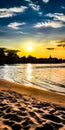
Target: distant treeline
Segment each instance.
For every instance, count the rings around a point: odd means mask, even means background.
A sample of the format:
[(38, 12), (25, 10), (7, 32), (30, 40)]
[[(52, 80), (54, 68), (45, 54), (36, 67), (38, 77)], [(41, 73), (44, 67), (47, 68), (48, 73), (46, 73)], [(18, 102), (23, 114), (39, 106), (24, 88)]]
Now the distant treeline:
[(17, 54), (18, 50), (7, 50), (4, 48), (0, 48), (0, 65), (5, 64), (9, 64), (22, 63), (61, 63), (65, 62), (65, 60), (60, 59), (56, 58), (52, 58), (51, 56), (48, 58), (37, 58), (29, 55), (27, 58), (24, 56), (20, 58)]

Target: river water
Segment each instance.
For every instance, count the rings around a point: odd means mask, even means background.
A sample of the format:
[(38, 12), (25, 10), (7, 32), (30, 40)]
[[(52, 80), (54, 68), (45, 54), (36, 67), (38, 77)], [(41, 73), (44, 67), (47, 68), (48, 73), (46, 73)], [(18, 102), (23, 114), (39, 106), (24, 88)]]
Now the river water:
[(33, 85), (33, 87), (39, 87), (45, 89), (54, 91), (62, 93), (65, 93), (65, 63), (61, 64), (22, 64), (10, 65), (6, 65), (0, 66), (0, 79), (6, 79), (6, 80), (15, 82), (20, 83), (27, 85)]

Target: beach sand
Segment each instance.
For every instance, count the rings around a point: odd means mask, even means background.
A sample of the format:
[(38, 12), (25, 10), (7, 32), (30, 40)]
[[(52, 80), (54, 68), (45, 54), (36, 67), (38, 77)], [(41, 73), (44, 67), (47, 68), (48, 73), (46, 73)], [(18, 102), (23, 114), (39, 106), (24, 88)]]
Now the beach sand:
[(0, 80), (0, 130), (65, 130), (65, 95), (62, 95), (55, 92), (46, 91), (39, 88), (35, 88), (31, 86), (27, 86), (16, 83), (11, 82), (4, 80)]

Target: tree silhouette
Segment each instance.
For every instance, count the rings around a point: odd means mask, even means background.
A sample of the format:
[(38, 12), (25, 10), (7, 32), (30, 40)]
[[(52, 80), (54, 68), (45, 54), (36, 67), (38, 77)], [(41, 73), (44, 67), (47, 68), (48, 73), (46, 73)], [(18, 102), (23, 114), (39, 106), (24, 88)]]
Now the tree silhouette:
[(30, 63), (34, 63), (38, 60), (35, 59), (37, 58), (30, 55), (27, 57), (27, 62)]
[(4, 64), (6, 59), (5, 54), (5, 52), (6, 48), (0, 48), (0, 64)]
[(24, 56), (20, 58), (20, 62), (25, 63), (27, 62), (27, 58)]
[[(0, 65), (5, 64), (9, 64), (22, 63), (60, 63), (65, 62), (65, 60), (60, 59), (56, 58), (52, 58), (51, 56), (48, 58), (37, 58), (30, 55), (26, 58), (25, 56), (24, 56), (20, 58), (17, 54), (18, 51), (19, 53), (19, 50), (8, 50), (5, 48), (0, 48)], [(45, 48), (48, 50), (53, 50), (56, 48)]]
[(11, 63), (17, 63), (19, 60), (19, 55), (18, 57), (17, 52), (20, 50), (8, 50), (6, 51), (7, 55), (6, 58), (7, 56), (7, 63), (13, 64)]

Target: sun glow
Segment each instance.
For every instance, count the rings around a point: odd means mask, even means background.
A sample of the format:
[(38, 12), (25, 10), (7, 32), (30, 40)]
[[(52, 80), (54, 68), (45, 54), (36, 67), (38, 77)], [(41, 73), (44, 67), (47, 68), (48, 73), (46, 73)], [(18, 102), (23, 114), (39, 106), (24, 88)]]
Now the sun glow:
[(29, 44), (26, 48), (27, 51), (30, 52), (33, 50), (32, 46), (30, 45)]

